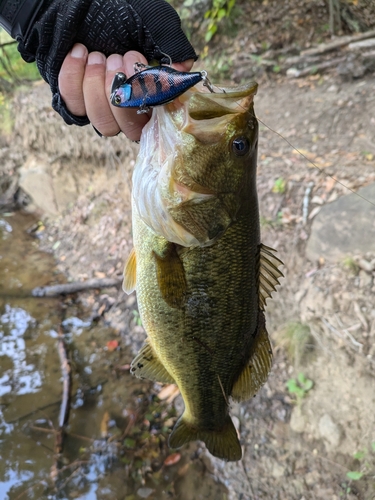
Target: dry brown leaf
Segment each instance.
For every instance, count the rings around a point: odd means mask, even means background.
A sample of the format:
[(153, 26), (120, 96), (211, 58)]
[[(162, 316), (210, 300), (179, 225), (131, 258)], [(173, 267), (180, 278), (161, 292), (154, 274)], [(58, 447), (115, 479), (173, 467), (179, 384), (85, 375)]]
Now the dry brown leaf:
[(166, 400), (168, 404), (169, 403), (170, 403), (176, 398), (180, 391), (179, 391), (178, 387), (174, 384), (171, 384), (166, 386), (159, 392), (158, 397), (161, 400)]

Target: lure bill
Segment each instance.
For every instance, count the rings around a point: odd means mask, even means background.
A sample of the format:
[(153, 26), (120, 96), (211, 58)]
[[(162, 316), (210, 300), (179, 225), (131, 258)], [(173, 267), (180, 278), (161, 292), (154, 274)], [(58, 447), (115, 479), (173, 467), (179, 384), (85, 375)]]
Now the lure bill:
[(162, 105), (172, 101), (176, 98), (201, 81), (212, 91), (212, 87), (207, 77), (206, 71), (196, 72), (184, 72), (178, 71), (168, 66), (161, 66), (153, 67), (137, 64), (134, 68), (139, 71), (128, 79), (125, 74), (120, 72), (116, 74), (112, 83), (110, 100), (112, 105), (119, 107), (130, 108), (138, 108), (138, 114), (147, 112), (150, 108)]

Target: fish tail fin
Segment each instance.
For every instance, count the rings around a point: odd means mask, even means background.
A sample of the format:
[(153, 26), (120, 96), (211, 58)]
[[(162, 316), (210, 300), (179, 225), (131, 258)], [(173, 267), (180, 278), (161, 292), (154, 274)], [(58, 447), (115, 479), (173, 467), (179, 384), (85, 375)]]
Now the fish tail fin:
[(223, 428), (220, 430), (209, 431), (196, 429), (186, 421), (183, 414), (176, 424), (169, 438), (169, 446), (172, 448), (179, 448), (190, 441), (199, 440), (203, 441), (206, 445), (210, 453), (215, 457), (230, 461), (236, 461), (242, 459), (242, 450), (238, 439), (237, 432), (231, 418), (227, 415)]

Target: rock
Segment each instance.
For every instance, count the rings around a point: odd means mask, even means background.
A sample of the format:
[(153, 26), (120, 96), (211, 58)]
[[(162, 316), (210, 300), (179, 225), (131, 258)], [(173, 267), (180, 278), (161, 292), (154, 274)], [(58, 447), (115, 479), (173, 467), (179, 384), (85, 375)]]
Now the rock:
[(338, 426), (334, 422), (329, 414), (324, 414), (319, 421), (319, 432), (321, 436), (324, 440), (326, 444), (330, 448), (337, 448), (340, 442), (341, 434)]
[(359, 259), (358, 262), (358, 266), (365, 271), (369, 273), (371, 273), (374, 269), (374, 265), (372, 261), (370, 262), (364, 259)]
[[(306, 252), (308, 259), (315, 261), (322, 257), (329, 262), (336, 262), (342, 260), (347, 256), (360, 252), (362, 254), (374, 251), (375, 231), (375, 207), (353, 193), (349, 195), (341, 197), (335, 201), (322, 207), (321, 211), (317, 215), (313, 221), (311, 234), (307, 245)], [(375, 200), (375, 183), (359, 190), (358, 193), (365, 198), (371, 200)]]
[(359, 273), (360, 288), (365, 288), (371, 286), (372, 286), (372, 275), (362, 270)]
[(153, 489), (145, 487), (144, 487), (137, 489), (137, 495), (142, 498), (148, 498), (154, 491)]
[(285, 467), (284, 467), (280, 464), (275, 462), (273, 465), (271, 473), (273, 477), (278, 478), (283, 477), (285, 472)]
[(43, 212), (54, 215), (58, 213), (53, 186), (52, 179), (47, 170), (47, 166), (40, 162), (35, 157), (31, 157), (19, 171), (20, 177), (20, 186), (32, 199), (35, 205), (40, 208)]
[(305, 478), (304, 478), (307, 485), (307, 486), (312, 487), (316, 484), (319, 484), (320, 482), (320, 476), (318, 472), (319, 471), (313, 470), (315, 471), (308, 472), (305, 476)]
[(290, 426), (291, 430), (297, 433), (301, 433), (304, 432), (306, 425), (306, 421), (304, 415), (302, 415), (301, 408), (297, 405), (293, 410), (291, 416), (290, 422)]

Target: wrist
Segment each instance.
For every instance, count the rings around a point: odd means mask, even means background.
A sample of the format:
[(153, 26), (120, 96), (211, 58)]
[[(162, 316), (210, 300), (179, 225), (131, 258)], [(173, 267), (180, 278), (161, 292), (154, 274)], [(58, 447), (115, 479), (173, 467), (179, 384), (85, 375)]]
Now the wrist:
[(0, 2), (0, 24), (14, 39), (25, 38), (28, 30), (44, 2), (41, 0), (4, 0)]

